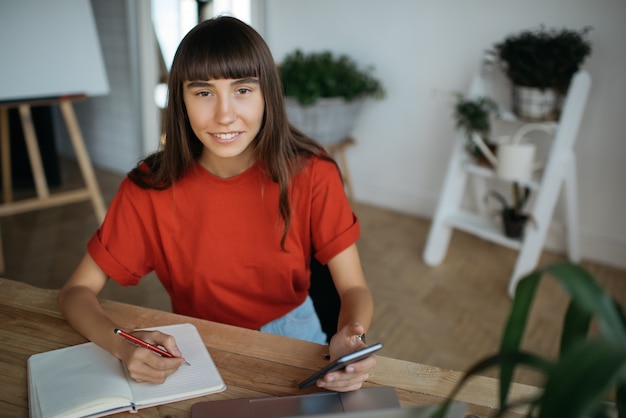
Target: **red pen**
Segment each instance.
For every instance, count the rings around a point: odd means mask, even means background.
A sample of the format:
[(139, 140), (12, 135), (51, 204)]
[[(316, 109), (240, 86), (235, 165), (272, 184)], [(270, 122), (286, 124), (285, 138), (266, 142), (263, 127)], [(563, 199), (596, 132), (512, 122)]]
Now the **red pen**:
[[(140, 339), (120, 329), (114, 329), (114, 333), (134, 344), (148, 349), (164, 357), (171, 358), (175, 358), (172, 354), (161, 348), (146, 341)], [(187, 361), (185, 364), (190, 365)]]

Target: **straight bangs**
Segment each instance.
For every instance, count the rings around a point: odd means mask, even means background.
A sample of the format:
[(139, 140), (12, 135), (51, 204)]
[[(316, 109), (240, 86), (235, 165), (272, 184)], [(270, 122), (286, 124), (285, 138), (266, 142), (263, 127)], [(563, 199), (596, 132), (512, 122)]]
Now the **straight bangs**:
[(262, 71), (262, 60), (256, 50), (250, 48), (251, 42), (243, 33), (236, 37), (231, 33), (229, 37), (211, 36), (196, 36), (189, 46), (187, 59), (182, 60), (188, 64), (182, 68), (182, 81), (221, 79), (238, 79), (252, 77), (260, 78)]

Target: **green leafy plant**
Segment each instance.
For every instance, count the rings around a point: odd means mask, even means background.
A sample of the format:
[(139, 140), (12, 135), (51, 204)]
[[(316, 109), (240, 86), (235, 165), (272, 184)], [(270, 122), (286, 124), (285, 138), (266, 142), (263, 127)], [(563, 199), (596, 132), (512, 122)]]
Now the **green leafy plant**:
[(491, 196), (500, 202), (501, 206), (500, 213), (502, 218), (505, 234), (513, 239), (522, 236), (524, 227), (528, 221), (534, 222), (532, 216), (523, 211), (524, 207), (529, 199), (531, 190), (528, 186), (522, 186), (517, 182), (513, 182), (512, 187), (513, 200), (511, 205), (501, 193), (493, 190), (489, 192), (485, 198), (488, 201)]
[(483, 154), (478, 147), (472, 140), (472, 136), (475, 132), (480, 135), (489, 146), (490, 140), (491, 125), (490, 118), (491, 115), (497, 116), (499, 114), (498, 105), (489, 97), (483, 96), (472, 99), (467, 98), (462, 94), (456, 93), (456, 102), (454, 108), (454, 116), (456, 128), (464, 132), (467, 139), (466, 151), (475, 157), (479, 157)]
[[(579, 265), (569, 262), (560, 262), (540, 268), (524, 277), (518, 284), (510, 313), (504, 329), (499, 351), (471, 367), (452, 393), (450, 397), (432, 417), (439, 418), (444, 416), (454, 397), (468, 379), (494, 366), (500, 366), (499, 399), (499, 410), (495, 416), (501, 416), (513, 407), (528, 406), (527, 417), (536, 418), (566, 417), (571, 418), (601, 418), (613, 416), (611, 410), (616, 409), (619, 418), (626, 418), (626, 317), (623, 309), (613, 297), (602, 289), (590, 273)], [(528, 318), (540, 279), (547, 274), (555, 278), (571, 298), (564, 318), (560, 344), (560, 352), (557, 359), (549, 359), (520, 348)], [(543, 391), (533, 398), (509, 403), (508, 396), (515, 370), (519, 366), (526, 366), (538, 371), (544, 375)], [(592, 320), (597, 321), (599, 330), (598, 336), (590, 331)]]
[(342, 97), (347, 101), (351, 101), (357, 98), (364, 97), (382, 98), (386, 94), (381, 82), (372, 76), (372, 68), (360, 69), (354, 61), (346, 55), (335, 56), (329, 51), (306, 54), (298, 49), (287, 55), (279, 66), (279, 70), (285, 96), (290, 97), (296, 97), (302, 105), (312, 104), (319, 98)]
[(502, 42), (495, 44), (494, 51), (504, 66), (506, 74), (515, 85), (544, 89), (549, 88), (554, 88), (561, 93), (566, 93), (573, 75), (577, 72), (587, 56), (591, 55), (592, 47), (587, 37), (591, 27), (586, 27), (579, 31), (564, 29), (548, 29), (541, 25), (538, 29), (523, 31), (518, 34), (508, 36)]

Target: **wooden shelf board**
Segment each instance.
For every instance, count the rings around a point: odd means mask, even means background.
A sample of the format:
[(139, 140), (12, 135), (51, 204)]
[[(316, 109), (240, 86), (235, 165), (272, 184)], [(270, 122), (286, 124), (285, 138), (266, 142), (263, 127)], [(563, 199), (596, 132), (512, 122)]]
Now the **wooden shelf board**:
[(464, 211), (458, 211), (446, 217), (446, 224), (457, 229), (461, 230), (480, 237), (486, 240), (517, 250), (521, 249), (521, 241), (516, 239), (509, 238), (504, 235), (500, 226), (492, 219), (474, 214)]

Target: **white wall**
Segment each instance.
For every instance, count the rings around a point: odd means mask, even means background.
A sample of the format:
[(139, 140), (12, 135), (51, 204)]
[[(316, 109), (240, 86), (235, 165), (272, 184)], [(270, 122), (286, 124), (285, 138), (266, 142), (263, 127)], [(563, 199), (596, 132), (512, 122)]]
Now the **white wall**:
[(520, 1), (476, 0), (468, 3), (458, 0), (427, 1), (423, 0), (317, 0), (265, 0), (263, 31), (277, 61), (297, 47), (308, 51), (329, 49), (338, 53), (348, 53), (363, 65), (373, 64), (388, 93), (385, 101), (369, 103), (354, 133), (359, 144), (349, 151), (348, 158), (357, 200), (430, 218), (434, 212), (455, 133), (451, 116), (452, 92), (465, 91), (484, 51), (507, 35), (544, 24), (548, 27), (579, 29), (589, 24), (594, 28), (590, 34), (593, 51), (585, 66), (593, 78), (593, 85), (576, 148), (579, 178), (579, 199), (581, 246), (583, 257), (626, 268), (626, 219), (623, 214), (626, 196), (623, 180), (626, 175), (626, 136), (624, 127), (626, 88), (623, 77), (626, 72), (626, 24), (626, 3), (622, 0), (544, 0)]
[[(158, 109), (154, 103), (154, 87), (158, 80), (158, 68), (156, 64), (156, 41), (152, 30), (149, 0), (92, 0), (91, 4), (93, 9), (111, 91), (107, 96), (91, 97), (74, 105), (84, 139), (90, 156), (94, 165), (118, 172), (125, 173), (134, 167), (141, 157), (155, 150), (158, 146), (160, 127)], [(60, 154), (72, 156), (73, 150), (59, 112), (55, 107), (57, 145)]]

